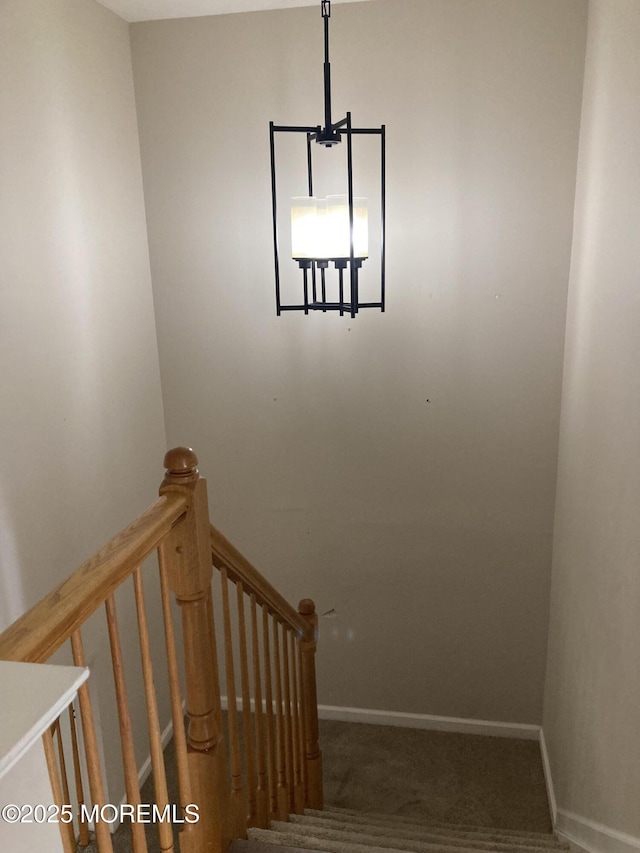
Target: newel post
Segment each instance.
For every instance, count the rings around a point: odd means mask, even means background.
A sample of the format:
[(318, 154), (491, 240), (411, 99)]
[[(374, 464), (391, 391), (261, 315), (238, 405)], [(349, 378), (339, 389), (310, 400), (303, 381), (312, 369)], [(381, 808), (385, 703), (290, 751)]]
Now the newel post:
[(319, 742), (315, 658), (317, 645), (318, 621), (314, 602), (308, 598), (299, 602), (298, 611), (308, 625), (308, 634), (301, 639), (301, 691), (304, 733), (306, 776), (306, 807), (319, 810), (323, 809), (322, 759)]
[(230, 841), (228, 826), (228, 779), (226, 753), (220, 726), (220, 697), (211, 593), (212, 566), (206, 481), (199, 476), (196, 454), (189, 448), (178, 447), (167, 452), (164, 461), (166, 473), (160, 488), (160, 495), (177, 492), (187, 497), (188, 505), (186, 513), (176, 524), (161, 546), (163, 564), (167, 568), (169, 585), (181, 610), (185, 666), (188, 763), (193, 799), (199, 808), (200, 820), (195, 826), (198, 843), (194, 849), (208, 853), (225, 853)]

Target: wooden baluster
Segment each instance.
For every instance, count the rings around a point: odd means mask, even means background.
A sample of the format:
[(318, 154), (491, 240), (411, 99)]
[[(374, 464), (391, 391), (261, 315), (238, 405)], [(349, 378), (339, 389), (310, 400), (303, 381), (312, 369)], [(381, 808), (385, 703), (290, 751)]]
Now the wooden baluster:
[(293, 813), (295, 809), (294, 794), (294, 766), (293, 743), (292, 713), (291, 704), (291, 675), (289, 665), (289, 653), (288, 630), (283, 623), (282, 628), (282, 648), (285, 712), (284, 716), (285, 734), (285, 753), (287, 784), (289, 796), (289, 813)]
[(247, 786), (248, 825), (253, 827), (256, 823), (256, 798), (257, 783), (255, 769), (255, 760), (251, 716), (251, 695), (249, 679), (249, 671), (244, 602), (244, 591), (242, 582), (238, 581), (236, 585), (241, 677), (243, 712), (243, 732)]
[(71, 800), (68, 779), (64, 747), (63, 743), (60, 718), (51, 727), (51, 733), (56, 735), (56, 741), (61, 783), (62, 795), (64, 804), (71, 804)]
[[(101, 771), (98, 745), (88, 684), (84, 682), (78, 689), (78, 697), (79, 701), (86, 761), (92, 805), (102, 809), (106, 802), (103, 781)], [(98, 819), (95, 824), (95, 831), (99, 853), (113, 853), (109, 824)], [(86, 662), (81, 634), (79, 630), (70, 636), (74, 665), (85, 668)]]
[[(135, 807), (141, 803), (137, 764), (134, 745), (131, 720), (127, 695), (121, 645), (118, 627), (114, 596), (110, 595), (105, 602), (106, 614), (114, 678), (125, 784), (127, 802)], [(133, 820), (130, 825), (133, 849), (134, 853), (146, 853), (147, 848), (144, 824)]]
[[(154, 681), (147, 619), (144, 601), (143, 583), (141, 569), (137, 568), (133, 575), (136, 608), (137, 612), (144, 688), (146, 699), (150, 752), (155, 794), (155, 802), (161, 812), (169, 805), (169, 801), (160, 725)], [(173, 853), (174, 849), (172, 823), (160, 821), (157, 825), (161, 853)]]
[[(170, 602), (167, 572), (163, 557), (158, 552), (162, 606), (165, 631), (165, 642), (171, 702), (173, 727), (173, 737), (176, 761), (180, 807), (184, 820), (185, 807), (193, 802), (190, 776), (189, 775), (187, 742), (183, 714), (174, 628)], [(186, 836), (193, 832), (193, 824), (185, 823), (180, 833), (180, 849), (184, 851)]]
[(269, 613), (264, 605), (262, 609), (263, 619), (263, 636), (265, 683), (265, 691), (267, 730), (267, 746), (269, 791), (270, 799), (269, 812), (273, 820), (277, 818), (278, 810), (277, 787), (278, 780), (276, 756), (276, 737), (273, 706), (272, 669), (269, 635)]
[(321, 810), (323, 806), (322, 773), (322, 760), (319, 746), (318, 731), (317, 697), (315, 667), (315, 656), (317, 644), (317, 629), (318, 621), (314, 603), (311, 599), (303, 599), (299, 604), (298, 611), (308, 624), (308, 634), (301, 639), (301, 694), (305, 740), (305, 756), (307, 791), (306, 807)]
[(80, 761), (79, 749), (76, 725), (76, 714), (74, 703), (70, 703), (69, 710), (70, 726), (76, 795), (76, 799), (78, 807), (78, 822), (79, 826), (78, 843), (81, 846), (88, 846), (90, 839), (88, 823), (84, 816), (83, 806), (85, 805), (84, 790)]
[(193, 799), (199, 810), (199, 820), (193, 834), (198, 849), (210, 853), (226, 853), (231, 839), (227, 758), (217, 710), (220, 695), (216, 661), (213, 656), (213, 623), (211, 601), (212, 559), (206, 481), (199, 476), (196, 454), (190, 448), (175, 448), (165, 455), (166, 474), (159, 494), (177, 492), (186, 496), (189, 502), (187, 512), (174, 526), (160, 546), (169, 577), (169, 585), (181, 609), (183, 630), (186, 691), (186, 711), (188, 718), (188, 760)]
[[(218, 686), (220, 682), (216, 634), (215, 630), (212, 630), (210, 638), (211, 650), (211, 656), (213, 663), (213, 680)], [(220, 688), (215, 693), (214, 709), (218, 728), (222, 733), (223, 727)], [(212, 627), (214, 626), (213, 595), (212, 584), (208, 590), (207, 605), (207, 613), (208, 619)]]
[(230, 751), (231, 777), (231, 788), (230, 803), (232, 827), (232, 838), (245, 838), (247, 827), (247, 811), (245, 805), (246, 799), (243, 785), (241, 756), (237, 717), (236, 689), (230, 609), (228, 586), (228, 577), (226, 569), (221, 568), (221, 583), (224, 629), (227, 694), (227, 708)]
[[(57, 766), (52, 734), (53, 729), (57, 726), (59, 733), (59, 722), (43, 733), (42, 738), (47, 766), (50, 780), (53, 803), (60, 808), (69, 801), (68, 788), (66, 798), (63, 793), (65, 771), (63, 770), (63, 778), (62, 785)], [(64, 853), (75, 853), (76, 846), (72, 823), (64, 823), (60, 820), (59, 827)], [(59, 748), (61, 743), (60, 739)]]
[(276, 677), (276, 733), (277, 755), (277, 815), (279, 820), (287, 820), (289, 812), (289, 793), (287, 785), (286, 764), (285, 729), (283, 706), (282, 678), (280, 660), (279, 622), (274, 614), (273, 619), (274, 653), (274, 661)]
[(290, 653), (292, 682), (292, 729), (294, 776), (294, 813), (301, 814), (304, 810), (304, 789), (301, 766), (303, 754), (300, 749), (300, 740), (299, 736), (300, 728), (298, 682), (296, 649), (297, 645), (294, 631), (289, 631), (291, 649)]
[(302, 692), (301, 655), (301, 635), (297, 634), (295, 641), (296, 666), (298, 695), (298, 736), (300, 763), (300, 768), (302, 787), (302, 801), (306, 805), (307, 801), (308, 787), (306, 773), (304, 719), (303, 711)]
[(268, 789), (266, 755), (266, 736), (263, 710), (259, 642), (257, 616), (257, 606), (255, 594), (251, 594), (250, 599), (254, 689), (255, 695), (255, 722), (256, 744), (257, 780), (256, 799), (256, 825), (264, 828), (268, 827), (269, 817)]

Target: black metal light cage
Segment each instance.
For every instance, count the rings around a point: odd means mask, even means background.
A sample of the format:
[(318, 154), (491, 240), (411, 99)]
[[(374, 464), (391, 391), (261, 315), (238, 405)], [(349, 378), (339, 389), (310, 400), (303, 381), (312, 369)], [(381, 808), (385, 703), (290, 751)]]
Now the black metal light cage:
[[(385, 311), (385, 230), (386, 226), (385, 205), (385, 126), (370, 128), (356, 128), (352, 126), (351, 113), (347, 112), (345, 118), (335, 123), (331, 122), (331, 105), (328, 22), (330, 15), (330, 0), (321, 0), (321, 11), (324, 22), (324, 44), (325, 48), (324, 85), (325, 126), (310, 127), (277, 125), (270, 121), (270, 148), (276, 309), (278, 317), (283, 311), (304, 311), (305, 315), (312, 311), (338, 311), (341, 315), (348, 314), (353, 318), (361, 308), (378, 308)], [(350, 253), (348, 257), (332, 258), (304, 258), (294, 259), (302, 270), (303, 300), (301, 304), (282, 304), (280, 290), (280, 272), (278, 238), (278, 211), (276, 177), (276, 137), (278, 133), (300, 134), (306, 136), (308, 195), (313, 196), (313, 171), (312, 142), (331, 147), (341, 142), (342, 135), (346, 136), (347, 148), (347, 173), (350, 238)], [(380, 299), (376, 302), (360, 302), (358, 275), (364, 259), (354, 255), (353, 137), (359, 135), (380, 136), (380, 227)], [(326, 274), (330, 262), (338, 272), (338, 301), (328, 301)], [(345, 282), (345, 270), (349, 271)]]

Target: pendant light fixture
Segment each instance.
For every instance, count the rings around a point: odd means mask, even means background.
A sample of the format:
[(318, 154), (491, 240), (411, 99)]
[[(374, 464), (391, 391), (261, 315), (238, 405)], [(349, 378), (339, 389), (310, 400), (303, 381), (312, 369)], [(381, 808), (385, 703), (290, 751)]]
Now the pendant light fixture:
[[(378, 308), (385, 311), (385, 126), (370, 128), (353, 127), (350, 112), (338, 122), (332, 122), (329, 38), (330, 0), (321, 0), (321, 14), (324, 26), (324, 126), (290, 126), (270, 124), (270, 144), (276, 303), (277, 315), (284, 311), (334, 311), (354, 317), (361, 308)], [(276, 165), (276, 134), (298, 134), (306, 139), (306, 180), (302, 175), (301, 190), (308, 195), (291, 197), (291, 258), (301, 271), (302, 303), (282, 304), (281, 288)], [(358, 136), (380, 136), (379, 295), (376, 301), (360, 301), (359, 273), (369, 256), (368, 200), (354, 193), (354, 139)], [(346, 174), (338, 193), (321, 198), (314, 195), (314, 146), (319, 145), (327, 149), (340, 149), (344, 138), (346, 142)]]

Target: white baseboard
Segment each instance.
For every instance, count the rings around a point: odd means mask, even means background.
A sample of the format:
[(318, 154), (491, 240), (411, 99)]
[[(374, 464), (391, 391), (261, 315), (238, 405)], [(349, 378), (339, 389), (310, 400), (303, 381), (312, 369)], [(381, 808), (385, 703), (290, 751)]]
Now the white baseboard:
[(554, 789), (553, 779), (544, 731), (540, 729), (540, 745), (548, 797), (554, 828), (559, 837), (569, 843), (574, 853), (640, 853), (640, 839), (616, 830), (564, 809), (558, 807)]
[[(540, 727), (535, 725), (499, 722), (398, 712), (324, 705), (318, 705), (318, 715), (320, 719), (411, 728), (427, 730), (475, 734), (531, 740), (539, 740)], [(223, 711), (228, 709), (227, 697), (222, 695), (221, 704)], [(236, 701), (237, 709), (242, 711), (242, 698), (238, 697)], [(253, 698), (251, 704), (253, 710), (254, 704)]]
[(623, 833), (560, 808), (557, 811), (556, 831), (561, 839), (566, 840), (577, 853), (638, 853), (640, 849), (640, 838)]
[(547, 795), (554, 828), (557, 823), (557, 815), (558, 811), (549, 757), (543, 727), (540, 730), (540, 747), (546, 786)]
[[(227, 696), (221, 696), (221, 708), (224, 712), (228, 710), (228, 701)], [(243, 701), (242, 697), (236, 697), (236, 707), (237, 711), (243, 711)], [(250, 701), (250, 705), (252, 712), (255, 711), (255, 698), (252, 697)], [(263, 711), (266, 711), (266, 699), (262, 698), (262, 703)], [(274, 698), (272, 704), (275, 712), (275, 702), (277, 701)]]
[(460, 718), (401, 712), (319, 705), (318, 709), (319, 717), (323, 719), (411, 728), (427, 730), (474, 734), (530, 740), (538, 740), (540, 735), (540, 726), (536, 725)]

